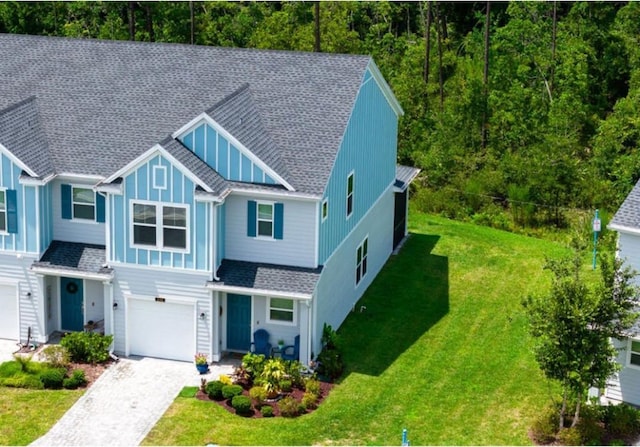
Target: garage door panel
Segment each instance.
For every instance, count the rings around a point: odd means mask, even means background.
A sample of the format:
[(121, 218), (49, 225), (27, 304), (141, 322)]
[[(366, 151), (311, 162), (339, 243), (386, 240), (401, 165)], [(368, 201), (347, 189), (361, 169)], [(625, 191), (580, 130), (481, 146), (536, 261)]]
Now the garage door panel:
[(192, 361), (195, 353), (195, 329), (194, 306), (189, 304), (182, 304), (167, 302), (159, 302), (135, 299), (130, 299), (128, 307), (128, 326), (129, 350), (131, 355), (137, 355), (172, 359), (188, 361)]
[(19, 336), (18, 321), (17, 294), (16, 286), (12, 285), (0, 285), (0, 338), (5, 339), (18, 340)]

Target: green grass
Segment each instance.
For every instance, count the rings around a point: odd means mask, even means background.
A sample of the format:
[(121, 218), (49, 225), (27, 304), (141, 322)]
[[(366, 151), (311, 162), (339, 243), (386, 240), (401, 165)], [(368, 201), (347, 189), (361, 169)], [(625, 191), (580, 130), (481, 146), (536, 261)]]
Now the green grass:
[(46, 433), (78, 399), (85, 392), (81, 390), (31, 390), (0, 387), (0, 445), (28, 445)]
[(392, 257), (358, 304), (366, 306), (366, 312), (351, 313), (339, 332), (344, 339), (347, 371), (341, 383), (315, 413), (295, 419), (247, 419), (238, 417), (213, 404), (179, 396), (146, 439), (144, 444), (189, 445), (219, 444), (224, 445), (400, 445), (402, 428), (408, 428), (409, 439), (413, 445), (530, 445), (527, 433), (533, 419), (558, 391), (543, 377), (533, 357), (521, 303), (522, 297), (548, 287), (550, 275), (542, 270), (545, 256), (557, 257), (566, 250), (554, 243), (413, 212), (410, 216), (411, 237), (398, 257)]

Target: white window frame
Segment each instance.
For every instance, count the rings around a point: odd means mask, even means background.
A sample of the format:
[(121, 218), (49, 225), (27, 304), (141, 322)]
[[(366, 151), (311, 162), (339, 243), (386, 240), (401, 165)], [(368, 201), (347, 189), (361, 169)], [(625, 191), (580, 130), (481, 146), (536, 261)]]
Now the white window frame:
[(631, 363), (631, 360), (632, 354), (636, 354), (640, 355), (640, 350), (638, 351), (634, 351), (632, 350), (632, 346), (633, 342), (635, 342), (640, 343), (640, 339), (636, 339), (630, 338), (628, 339), (627, 350), (627, 359), (626, 363), (628, 367), (636, 369), (640, 369), (640, 364), (637, 364)]
[[(88, 223), (92, 222), (97, 223), (97, 203), (96, 194), (90, 185), (71, 184), (71, 216), (73, 221)], [(75, 212), (75, 205), (88, 206), (91, 204), (80, 202), (74, 202), (74, 190), (76, 189), (90, 190), (93, 194), (93, 219), (89, 219), (80, 217), (76, 217)]]
[[(368, 239), (369, 235), (367, 234), (360, 244), (356, 247), (356, 255), (355, 259), (356, 263), (355, 278), (354, 276), (356, 288), (362, 281), (368, 273), (368, 252), (369, 246)], [(361, 249), (362, 251), (360, 262), (358, 262), (358, 253)], [(367, 247), (366, 254), (364, 251), (365, 243)], [(360, 273), (360, 277), (358, 280), (358, 273)]]
[[(355, 184), (355, 171), (353, 170), (347, 175), (346, 190), (346, 199), (345, 204), (346, 218), (349, 219), (353, 214), (355, 206), (354, 200)], [(352, 184), (352, 190), (353, 191), (349, 192), (349, 179), (353, 177)], [(351, 210), (349, 210), (349, 204), (351, 201)]]
[[(328, 198), (326, 198), (322, 201), (321, 206), (321, 221), (324, 222), (328, 217), (329, 213), (328, 202)], [(326, 209), (326, 214), (325, 212)]]
[[(275, 202), (267, 201), (256, 201), (256, 238), (270, 240), (275, 240)], [(260, 235), (260, 222), (270, 222), (266, 219), (260, 219), (260, 205), (266, 205), (271, 207), (271, 235)]]
[[(185, 253), (189, 253), (190, 249), (190, 235), (191, 231), (190, 220), (190, 208), (189, 204), (158, 202), (145, 200), (131, 199), (129, 203), (129, 211), (130, 215), (129, 222), (130, 247), (136, 249), (155, 250), (159, 250), (167, 252)], [(185, 248), (167, 247), (164, 246), (164, 231), (165, 226), (163, 220), (163, 207), (184, 208), (186, 215), (186, 224), (185, 228), (186, 234)], [(156, 212), (156, 221), (155, 225), (156, 231), (156, 245), (135, 244), (134, 239), (134, 204), (155, 206)], [(150, 224), (138, 224), (136, 225), (151, 226)], [(167, 226), (166, 228), (183, 228), (177, 227)]]
[[(6, 192), (7, 188), (1, 187), (0, 188), (0, 193), (4, 195), (4, 210), (0, 210), (0, 216), (3, 212), (4, 214), (4, 230), (0, 230), (0, 235), (8, 235), (8, 229), (7, 208), (7, 199)], [(2, 219), (1, 216), (0, 219)]]
[[(155, 189), (162, 190), (166, 190), (168, 181), (167, 175), (167, 171), (166, 166), (158, 165), (154, 166), (153, 167), (153, 188)], [(157, 178), (158, 180), (159, 171), (162, 171), (163, 185), (163, 186), (158, 185)]]
[[(274, 297), (267, 297), (266, 315), (266, 319), (267, 323), (271, 324), (275, 324), (289, 326), (297, 326), (297, 300), (288, 298)], [(288, 300), (293, 303), (293, 307), (291, 311), (293, 314), (293, 319), (291, 322), (287, 321), (272, 319), (271, 316), (271, 312), (272, 308), (271, 303), (272, 299), (277, 299)], [(276, 307), (275, 310), (285, 311), (289, 312), (291, 310)]]

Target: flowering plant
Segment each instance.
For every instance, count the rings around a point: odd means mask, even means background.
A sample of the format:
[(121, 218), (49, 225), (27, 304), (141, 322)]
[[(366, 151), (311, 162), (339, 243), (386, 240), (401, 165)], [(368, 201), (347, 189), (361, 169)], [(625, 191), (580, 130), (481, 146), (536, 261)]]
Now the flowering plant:
[(195, 356), (195, 364), (198, 365), (204, 365), (208, 364), (207, 357), (206, 355), (201, 353), (197, 353)]

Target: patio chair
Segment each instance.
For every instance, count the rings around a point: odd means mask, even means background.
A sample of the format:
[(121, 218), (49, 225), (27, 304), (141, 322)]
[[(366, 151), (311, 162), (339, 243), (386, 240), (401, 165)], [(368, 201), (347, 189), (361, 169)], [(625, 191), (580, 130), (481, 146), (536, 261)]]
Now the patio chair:
[(254, 341), (251, 343), (251, 352), (258, 354), (263, 354), (267, 358), (271, 356), (271, 352), (272, 346), (269, 342), (270, 333), (264, 329), (259, 329), (253, 333), (253, 337)]
[(281, 355), (284, 360), (299, 360), (299, 355), (300, 335), (296, 335), (294, 339), (294, 345), (290, 345), (286, 346), (282, 349), (282, 353)]

